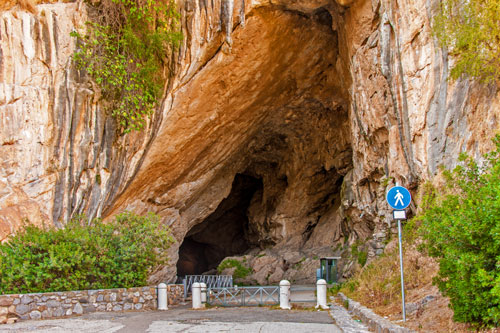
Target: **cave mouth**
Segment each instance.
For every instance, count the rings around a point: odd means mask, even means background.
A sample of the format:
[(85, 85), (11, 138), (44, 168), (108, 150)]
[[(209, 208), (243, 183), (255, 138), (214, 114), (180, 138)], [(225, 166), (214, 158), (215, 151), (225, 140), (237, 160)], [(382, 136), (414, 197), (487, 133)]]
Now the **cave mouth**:
[(186, 235), (179, 249), (179, 258), (177, 264), (177, 276), (196, 275), (207, 273), (213, 273), (219, 264), (225, 257), (243, 254), (253, 246), (248, 240), (249, 224), (247, 213), (252, 198), (257, 191), (263, 188), (262, 179), (242, 174), (237, 174), (234, 179), (230, 194), (219, 205), (216, 210), (203, 221), (192, 228)]

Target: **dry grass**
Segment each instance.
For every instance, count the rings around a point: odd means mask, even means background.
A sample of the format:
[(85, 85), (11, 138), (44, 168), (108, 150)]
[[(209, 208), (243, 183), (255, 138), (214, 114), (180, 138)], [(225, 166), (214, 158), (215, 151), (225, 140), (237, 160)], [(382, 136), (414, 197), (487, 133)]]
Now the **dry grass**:
[[(342, 288), (342, 292), (364, 304), (368, 304), (380, 314), (385, 315), (396, 311), (401, 301), (399, 257), (398, 253), (397, 242), (393, 241), (387, 246), (385, 254), (374, 261), (364, 269), (355, 275), (352, 282)], [(404, 251), (405, 287), (409, 290), (420, 288), (424, 286), (432, 286), (432, 276), (437, 272), (438, 266), (436, 262), (431, 258), (423, 256), (416, 250), (415, 245), (413, 245)]]
[[(386, 248), (386, 252), (357, 274), (347, 283), (342, 287), (341, 292), (373, 310), (378, 314), (387, 318), (399, 324), (420, 332), (471, 332), (471, 327), (465, 324), (456, 323), (452, 320), (453, 312), (448, 306), (448, 299), (440, 294), (437, 288), (432, 285), (432, 277), (436, 275), (439, 267), (437, 262), (432, 258), (428, 257), (416, 250), (417, 244), (406, 245), (403, 257), (405, 277), (406, 303), (418, 303), (425, 297), (431, 295), (436, 297), (418, 310), (407, 314), (407, 322), (402, 324), (400, 278), (398, 246), (395, 239)], [(495, 329), (488, 332), (500, 332)]]

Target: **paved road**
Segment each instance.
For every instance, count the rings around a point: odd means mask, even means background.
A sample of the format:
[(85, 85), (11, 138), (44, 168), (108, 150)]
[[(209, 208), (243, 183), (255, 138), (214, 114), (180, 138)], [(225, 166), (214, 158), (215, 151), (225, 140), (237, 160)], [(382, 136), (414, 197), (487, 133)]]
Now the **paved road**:
[(10, 325), (0, 325), (0, 332), (4, 333), (21, 332), (102, 332), (109, 333), (113, 332), (126, 333), (149, 332), (153, 333), (166, 332), (268, 332), (272, 333), (327, 332), (333, 333), (342, 332), (334, 323), (328, 311), (275, 310), (263, 307), (245, 308), (217, 308), (201, 310), (191, 310), (186, 307), (179, 307), (164, 311), (134, 312), (112, 313), (94, 313), (78, 317), (56, 320), (26, 321)]

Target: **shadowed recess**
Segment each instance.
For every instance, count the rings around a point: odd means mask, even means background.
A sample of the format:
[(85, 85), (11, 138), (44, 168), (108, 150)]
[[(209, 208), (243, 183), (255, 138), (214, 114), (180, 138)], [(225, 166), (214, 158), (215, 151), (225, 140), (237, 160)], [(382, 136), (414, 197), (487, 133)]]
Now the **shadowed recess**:
[(251, 247), (248, 241), (248, 223), (247, 210), (251, 200), (255, 192), (263, 187), (262, 180), (247, 175), (237, 174), (233, 182), (231, 191), (228, 197), (223, 200), (215, 211), (202, 222), (191, 229), (186, 236), (179, 250), (179, 259), (177, 263), (178, 276), (180, 276), (204, 273), (216, 269), (218, 265), (225, 257), (242, 254)]

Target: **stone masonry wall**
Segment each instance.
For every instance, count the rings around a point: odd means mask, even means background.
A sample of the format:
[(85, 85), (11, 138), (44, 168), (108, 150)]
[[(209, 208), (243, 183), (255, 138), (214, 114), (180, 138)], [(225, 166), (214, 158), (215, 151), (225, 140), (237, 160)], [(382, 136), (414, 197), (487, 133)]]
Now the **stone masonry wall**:
[[(157, 295), (155, 286), (144, 287), (109, 289), (40, 293), (0, 295), (0, 324), (5, 323), (12, 323), (18, 320), (33, 319), (44, 319), (74, 315), (75, 314), (80, 315), (86, 313), (102, 311), (154, 310), (157, 306)], [(181, 303), (183, 292), (183, 285), (169, 285), (167, 289), (168, 299), (168, 304), (172, 305)]]
[(173, 305), (177, 305), (184, 301), (184, 285), (182, 284), (170, 284), (166, 286), (168, 287), (167, 288), (168, 306)]

